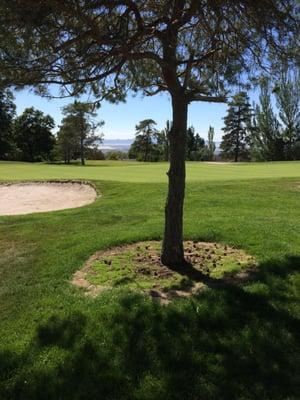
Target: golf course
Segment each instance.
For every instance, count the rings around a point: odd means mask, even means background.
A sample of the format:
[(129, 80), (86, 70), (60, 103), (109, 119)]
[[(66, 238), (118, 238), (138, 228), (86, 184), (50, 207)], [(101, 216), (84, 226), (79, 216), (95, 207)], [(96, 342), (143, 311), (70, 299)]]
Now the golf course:
[(78, 399), (153, 400), (162, 399), (295, 400), (299, 398), (300, 273), (300, 162), (228, 163), (187, 162), (184, 220), (184, 236), (187, 241), (215, 243), (242, 250), (256, 260), (255, 273), (251, 280), (243, 282), (229, 281), (221, 285), (213, 285), (207, 281), (198, 293), (182, 298), (175, 298), (165, 304), (146, 294), (121, 284), (109, 288), (94, 296), (89, 296), (84, 288), (79, 288), (71, 283), (73, 277), (96, 252), (145, 241), (160, 241), (163, 235), (164, 207), (167, 190), (167, 163), (140, 163), (132, 161), (89, 161), (86, 166), (38, 163), (0, 162), (0, 183), (67, 180), (89, 182), (97, 192), (97, 199), (86, 206), (50, 212), (0, 216), (0, 399)]

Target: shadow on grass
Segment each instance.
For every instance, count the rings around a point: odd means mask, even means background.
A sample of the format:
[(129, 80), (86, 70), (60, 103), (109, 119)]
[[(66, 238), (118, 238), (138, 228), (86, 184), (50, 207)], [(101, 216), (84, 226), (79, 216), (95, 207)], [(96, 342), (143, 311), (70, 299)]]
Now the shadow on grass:
[(100, 296), (92, 306), (93, 310), (88, 317), (79, 312), (65, 317), (55, 315), (38, 327), (35, 338), (25, 351), (20, 355), (9, 352), (0, 353), (0, 372), (2, 379), (1, 399), (129, 399), (150, 400), (169, 399), (206, 400), (215, 399), (242, 400), (251, 399), (290, 400), (299, 398), (299, 337), (300, 327), (299, 320), (295, 318), (297, 303), (299, 276), (300, 257), (291, 257), (281, 262), (269, 262), (261, 265), (255, 281), (245, 286), (230, 284), (216, 286), (188, 300), (177, 301), (167, 306), (161, 306), (156, 302), (132, 293), (121, 294), (118, 300), (102, 301)]

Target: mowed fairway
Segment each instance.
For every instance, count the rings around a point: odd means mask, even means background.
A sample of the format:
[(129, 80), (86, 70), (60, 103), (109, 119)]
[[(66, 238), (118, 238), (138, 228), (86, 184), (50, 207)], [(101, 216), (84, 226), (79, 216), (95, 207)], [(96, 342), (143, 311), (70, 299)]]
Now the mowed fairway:
[[(147, 182), (152, 183), (167, 182), (166, 174), (168, 167), (168, 163), (146, 163), (114, 161), (90, 161), (87, 166), (73, 165), (35, 164), (6, 162), (0, 162), (0, 180), (19, 180), (60, 179), (108, 180), (126, 182)], [(266, 178), (300, 177), (300, 162), (246, 163), (217, 163), (187, 162), (187, 181), (237, 180), (243, 179)]]
[(162, 235), (167, 164), (142, 164), (131, 162), (95, 162), (85, 167), (75, 166), (14, 163), (2, 162), (0, 166), (0, 180), (91, 179), (101, 195), (95, 203), (81, 208), (22, 216), (0, 217), (0, 399), (41, 399), (182, 400), (251, 400), (255, 399), (294, 400), (299, 399), (299, 390), (300, 274), (300, 162), (247, 164), (220, 164), (188, 163), (185, 211), (185, 238), (219, 242), (239, 247), (256, 257), (259, 263), (259, 273), (253, 283), (211, 288), (189, 299), (176, 301), (165, 307), (148, 298), (120, 289), (109, 291), (93, 299), (69, 284), (72, 276), (95, 251), (120, 244), (149, 239), (160, 239)]

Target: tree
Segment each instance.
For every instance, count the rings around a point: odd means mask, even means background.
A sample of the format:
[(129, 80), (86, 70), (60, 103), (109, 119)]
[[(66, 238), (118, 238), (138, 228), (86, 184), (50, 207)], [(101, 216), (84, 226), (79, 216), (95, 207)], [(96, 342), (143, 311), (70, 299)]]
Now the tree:
[(214, 142), (214, 128), (210, 126), (208, 132), (208, 140), (205, 146), (202, 151), (202, 158), (201, 156), (202, 161), (211, 161), (215, 158), (214, 157), (216, 146)]
[(13, 101), (13, 97), (12, 93), (8, 90), (2, 90), (0, 93), (0, 159), (6, 159), (8, 158), (13, 146), (12, 127), (16, 109), (15, 105)]
[(74, 118), (71, 116), (67, 116), (62, 119), (62, 123), (59, 130), (57, 134), (57, 149), (60, 157), (62, 157), (65, 163), (68, 164), (70, 163), (71, 159), (74, 159), (78, 153), (78, 135), (75, 134), (76, 126), (74, 126)]
[(105, 157), (106, 160), (123, 160), (127, 158), (128, 157), (127, 153), (119, 150), (114, 150), (106, 152)]
[(251, 107), (249, 102), (249, 98), (246, 92), (240, 92), (233, 96), (228, 109), (227, 114), (224, 119), (225, 125), (222, 129), (225, 133), (220, 146), (222, 150), (222, 155), (226, 157), (234, 157), (234, 161), (237, 162), (242, 157), (246, 157), (249, 150), (251, 131), (251, 118), (252, 120)]
[(141, 121), (136, 125), (136, 129), (135, 140), (131, 146), (129, 152), (129, 158), (135, 158), (140, 161), (153, 161), (158, 158), (158, 151), (157, 146), (155, 142), (155, 138), (157, 133), (156, 129), (153, 127), (157, 124), (154, 120), (150, 119), (146, 119)]
[(55, 126), (53, 118), (48, 115), (44, 115), (42, 111), (35, 109), (32, 107), (24, 110), (23, 114), (22, 114), (15, 119), (14, 126), (14, 139), (20, 153), (20, 159), (23, 161), (36, 162), (34, 161), (49, 160), (51, 157), (51, 153), (54, 147), (55, 139), (51, 131)]
[(85, 157), (86, 149), (93, 146), (96, 143), (101, 143), (103, 139), (103, 134), (101, 133), (96, 134), (96, 130), (100, 127), (104, 125), (104, 121), (95, 122), (94, 118), (98, 115), (94, 110), (94, 105), (92, 104), (80, 102), (75, 100), (75, 103), (70, 104), (63, 108), (63, 113), (66, 117), (65, 122), (65, 128), (69, 131), (68, 135), (71, 136), (71, 132), (72, 130), (75, 143), (78, 147), (82, 166), (85, 165)]
[[(44, 94), (48, 84), (55, 83), (66, 89), (67, 93), (76, 94), (91, 92), (99, 99), (105, 98), (112, 101), (124, 100), (127, 90), (141, 91), (150, 96), (165, 91), (170, 94), (172, 107), (172, 130), (170, 134), (170, 158), (168, 195), (165, 210), (165, 224), (162, 257), (162, 262), (167, 265), (179, 266), (185, 264), (183, 245), (183, 208), (185, 188), (185, 140), (187, 128), (188, 105), (195, 101), (224, 102), (229, 88), (255, 71), (254, 64), (267, 69), (276, 58), (294, 57), (294, 38), (298, 31), (297, 0), (225, 1), (197, 0), (102, 0), (64, 1), (50, 0), (46, 2), (2, 0), (0, 7), (0, 74), (2, 83), (20, 86), (34, 85), (40, 93)], [(272, 58), (267, 57), (272, 51)]]
[(268, 79), (264, 78), (260, 84), (259, 104), (255, 106), (255, 111), (252, 135), (252, 150), (256, 155), (257, 158), (264, 160), (282, 160), (285, 158), (284, 151), (285, 142), (281, 131), (280, 124), (272, 108), (270, 90), (270, 84)]
[(187, 129), (186, 136), (186, 148), (185, 152), (186, 156), (186, 160), (195, 161), (200, 161), (202, 157), (202, 153), (205, 146), (205, 140), (197, 133), (195, 133), (195, 130), (193, 126), (192, 126)]
[(285, 71), (282, 75), (281, 80), (278, 81), (275, 89), (275, 94), (277, 102), (277, 106), (279, 111), (279, 116), (282, 122), (284, 131), (283, 135), (287, 145), (287, 158), (291, 160), (296, 158), (295, 146), (298, 141), (300, 141), (300, 76), (299, 71)]
[(169, 151), (170, 153), (169, 137), (171, 130), (172, 123), (168, 120), (167, 119), (166, 124), (166, 125), (164, 129), (156, 133), (156, 141), (159, 148), (159, 160), (164, 161), (169, 161)]
[(214, 155), (216, 148), (216, 146), (214, 140), (214, 134), (215, 136), (214, 128), (211, 126), (210, 125), (208, 132), (208, 141), (207, 145), (209, 161), (213, 160), (214, 159)]

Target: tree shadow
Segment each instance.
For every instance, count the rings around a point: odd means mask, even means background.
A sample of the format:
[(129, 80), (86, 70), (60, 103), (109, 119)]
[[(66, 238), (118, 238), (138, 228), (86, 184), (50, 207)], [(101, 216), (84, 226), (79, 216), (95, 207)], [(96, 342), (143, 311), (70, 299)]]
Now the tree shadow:
[(40, 324), (31, 343), (23, 353), (3, 352), (0, 356), (0, 371), (2, 382), (2, 399), (131, 399), (148, 400), (167, 399), (208, 400), (212, 399), (245, 400), (259, 399), (288, 400), (298, 399), (300, 361), (298, 356), (300, 324), (295, 316), (297, 304), (297, 272), (300, 266), (300, 257), (293, 256), (281, 261), (271, 261), (261, 264), (254, 279), (245, 285), (230, 282), (218, 285), (207, 283), (212, 288), (186, 300), (178, 300), (166, 306), (134, 293), (124, 293), (115, 300), (102, 304), (101, 297), (94, 302), (92, 317), (80, 311), (64, 317), (52, 316), (46, 323)]

